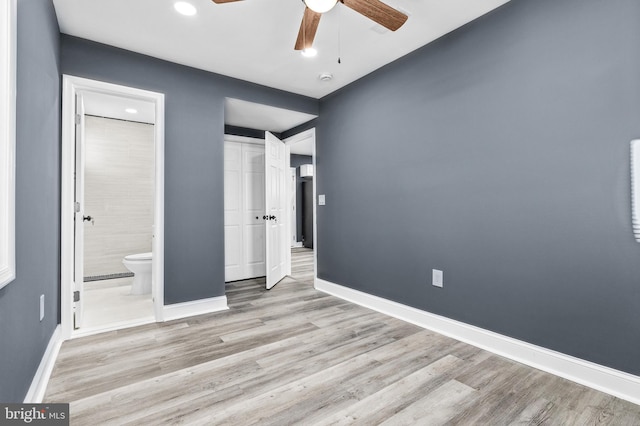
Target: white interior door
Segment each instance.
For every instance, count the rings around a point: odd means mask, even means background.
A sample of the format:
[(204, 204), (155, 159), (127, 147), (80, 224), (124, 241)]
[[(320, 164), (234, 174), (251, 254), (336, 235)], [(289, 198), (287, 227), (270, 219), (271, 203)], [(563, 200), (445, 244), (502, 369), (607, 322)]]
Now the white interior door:
[(265, 199), (266, 205), (266, 258), (267, 262), (266, 275), (266, 288), (270, 289), (281, 280), (287, 274), (286, 265), (287, 257), (285, 251), (289, 249), (288, 236), (287, 204), (286, 189), (287, 178), (289, 174), (287, 162), (285, 144), (269, 132), (265, 134), (265, 183), (266, 195)]
[(244, 279), (265, 276), (266, 268), (266, 253), (265, 230), (263, 215), (265, 211), (265, 149), (263, 145), (247, 144), (242, 144), (243, 216), (242, 220), (243, 230), (243, 254), (245, 275)]
[(74, 226), (74, 263), (73, 292), (73, 307), (74, 329), (81, 328), (83, 315), (83, 296), (84, 270), (83, 266), (84, 240), (84, 232), (85, 220), (91, 220), (91, 217), (84, 217), (84, 198), (85, 140), (85, 111), (83, 98), (81, 94), (76, 94), (75, 142), (75, 188), (74, 199), (75, 205)]
[(225, 281), (234, 281), (264, 276), (266, 272), (266, 256), (264, 216), (265, 212), (265, 185), (264, 146), (249, 143), (231, 142), (225, 142), (224, 153), (225, 157), (224, 176), (225, 198)]
[(242, 243), (243, 238), (242, 231), (242, 145), (239, 143), (225, 142), (224, 149), (224, 207), (225, 263), (225, 282), (241, 280), (244, 274), (243, 268)]

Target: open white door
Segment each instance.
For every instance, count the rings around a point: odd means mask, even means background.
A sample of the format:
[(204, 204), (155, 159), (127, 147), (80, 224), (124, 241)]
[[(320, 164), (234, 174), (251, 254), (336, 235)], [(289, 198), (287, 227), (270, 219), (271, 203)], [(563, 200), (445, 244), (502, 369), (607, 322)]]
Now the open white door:
[(84, 216), (84, 177), (85, 155), (84, 147), (85, 131), (85, 117), (84, 102), (81, 94), (76, 94), (75, 142), (75, 189), (74, 200), (75, 204), (74, 227), (74, 264), (73, 287), (73, 319), (74, 329), (80, 328), (82, 324), (83, 312), (83, 288), (84, 270), (83, 266), (84, 240), (84, 221), (92, 218)]
[(265, 198), (266, 216), (266, 259), (267, 263), (266, 278), (266, 288), (270, 289), (286, 276), (286, 250), (289, 246), (288, 239), (288, 230), (286, 186), (288, 173), (285, 144), (269, 132), (265, 134), (265, 178), (266, 194)]

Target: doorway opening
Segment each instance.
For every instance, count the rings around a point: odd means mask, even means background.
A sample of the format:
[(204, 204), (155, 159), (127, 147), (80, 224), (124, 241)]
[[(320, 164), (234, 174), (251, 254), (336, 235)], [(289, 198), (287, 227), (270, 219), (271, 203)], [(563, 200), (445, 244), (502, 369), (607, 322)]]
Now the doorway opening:
[(316, 216), (315, 211), (316, 207), (315, 171), (315, 128), (294, 136), (285, 140), (290, 152), (290, 162), (292, 194), (290, 198), (292, 217), (292, 237), (290, 241), (291, 249), (291, 277), (296, 280), (302, 282), (314, 283), (316, 275), (315, 268), (316, 261), (315, 248), (315, 230)]
[[(313, 161), (312, 150), (315, 150), (315, 130), (312, 129), (282, 141), (278, 137), (280, 132), (293, 128), (314, 118), (314, 116), (246, 102), (228, 99), (225, 108), (225, 121), (227, 133), (224, 139), (225, 167), (225, 279), (230, 307), (234, 304), (235, 295), (240, 296), (247, 288), (260, 286), (266, 290), (281, 282), (293, 280), (292, 269), (297, 253), (291, 249), (303, 249), (292, 242), (298, 238), (296, 214), (297, 203), (292, 202), (296, 198), (297, 183), (292, 174), (299, 166), (294, 162), (292, 166), (291, 146), (309, 146), (309, 155), (305, 159), (310, 168)], [(311, 248), (304, 250), (309, 264), (305, 269), (310, 285), (314, 285), (315, 271), (315, 257)], [(312, 242), (315, 230), (313, 214), (309, 214), (312, 231), (307, 233), (307, 240)], [(290, 127), (278, 128), (269, 127), (275, 122), (282, 126), (286, 116), (298, 122), (288, 121)], [(312, 184), (308, 192), (310, 203), (313, 207), (315, 185), (312, 180), (306, 179)], [(265, 128), (273, 130), (275, 134), (254, 130), (256, 128)]]
[[(260, 139), (225, 135), (225, 278), (228, 298), (248, 287), (261, 286), (268, 290), (280, 282), (296, 281), (314, 286), (316, 274), (316, 222), (315, 183), (312, 171), (315, 167), (315, 128), (283, 140), (285, 156), (279, 177), (275, 174), (267, 178), (268, 163), (265, 152), (265, 141)], [(281, 186), (269, 188), (268, 181), (281, 180)], [(274, 194), (280, 194), (281, 200), (273, 202)], [(269, 238), (268, 231), (275, 231), (276, 237)], [(276, 255), (281, 261), (273, 261), (268, 257)], [(276, 278), (268, 277), (271, 272)]]
[(61, 307), (61, 322), (64, 339), (138, 325), (162, 320), (164, 292), (163, 278), (164, 134), (164, 98), (162, 94), (69, 76), (63, 77), (62, 222), (61, 272), (62, 276)]

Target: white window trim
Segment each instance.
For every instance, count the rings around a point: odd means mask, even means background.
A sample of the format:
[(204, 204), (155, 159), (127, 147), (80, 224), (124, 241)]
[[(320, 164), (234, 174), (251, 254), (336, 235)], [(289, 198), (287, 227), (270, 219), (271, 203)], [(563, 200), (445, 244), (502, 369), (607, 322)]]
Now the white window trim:
[(15, 172), (16, 86), (16, 33), (17, 11), (16, 0), (8, 0), (0, 2), (0, 289), (15, 279)]

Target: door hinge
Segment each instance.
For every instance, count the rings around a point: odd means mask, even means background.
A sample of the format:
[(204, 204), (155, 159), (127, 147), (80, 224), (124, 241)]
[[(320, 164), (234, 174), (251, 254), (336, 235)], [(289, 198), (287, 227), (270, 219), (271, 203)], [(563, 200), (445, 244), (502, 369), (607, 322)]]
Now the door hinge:
[(80, 300), (80, 291), (74, 291), (73, 294), (73, 302), (79, 302)]
[(80, 203), (78, 202), (74, 202), (74, 209), (75, 213), (79, 213), (80, 211)]
[(80, 125), (81, 123), (81, 116), (80, 114), (76, 114), (75, 119), (75, 123), (76, 125)]

